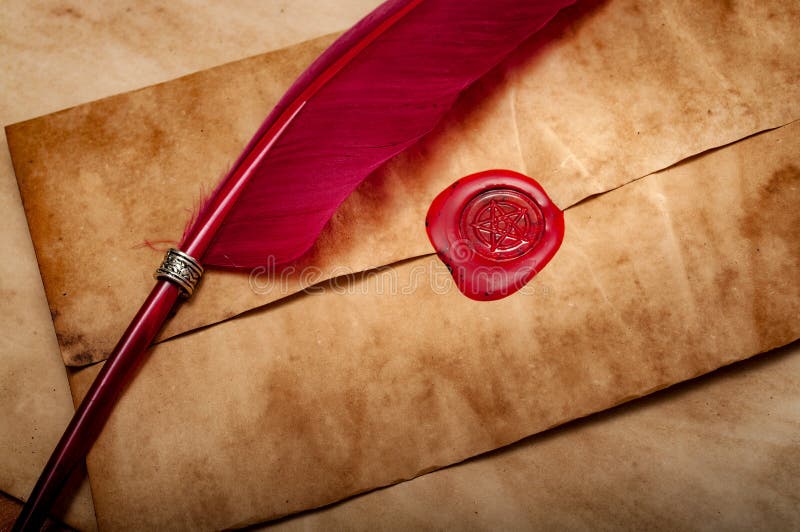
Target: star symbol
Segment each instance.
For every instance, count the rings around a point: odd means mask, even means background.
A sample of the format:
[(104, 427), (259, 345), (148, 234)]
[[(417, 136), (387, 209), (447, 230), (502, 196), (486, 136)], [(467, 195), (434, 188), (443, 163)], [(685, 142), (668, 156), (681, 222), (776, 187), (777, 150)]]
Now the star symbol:
[(489, 247), (491, 252), (499, 250), (509, 249), (518, 245), (529, 243), (528, 230), (530, 222), (527, 215), (527, 209), (508, 202), (499, 202), (492, 200), (476, 217), (477, 221), (469, 224), (476, 230), (476, 234), (483, 244)]

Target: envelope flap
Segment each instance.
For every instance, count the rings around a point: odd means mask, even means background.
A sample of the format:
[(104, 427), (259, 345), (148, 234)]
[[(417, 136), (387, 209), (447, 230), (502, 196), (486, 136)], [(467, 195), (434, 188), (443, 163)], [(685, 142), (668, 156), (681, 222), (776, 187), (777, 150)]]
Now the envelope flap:
[[(266, 266), (249, 274), (209, 271), (196, 295), (166, 327), (162, 339), (207, 325), (280, 299), (327, 278), (374, 268), (430, 252), (423, 228), (424, 213), (435, 194), (459, 177), (485, 168), (502, 167), (520, 171), (538, 179), (561, 208), (622, 185), (696, 153), (790, 121), (800, 116), (799, 47), (790, 45), (800, 13), (800, 6), (773, 1), (745, 7), (712, 2), (701, 5), (622, 0), (611, 2), (587, 2), (567, 10), (493, 72), (466, 93), (433, 134), (371, 176), (340, 208), (312, 251), (291, 268), (278, 271)], [(152, 87), (94, 102), (8, 127), (8, 139), (62, 353), (68, 365), (82, 365), (104, 359), (153, 283), (151, 275), (162, 255), (144, 244), (145, 240), (164, 248), (181, 234), (190, 207), (222, 175), (288, 85), (334, 38), (326, 37), (280, 51), (235, 62)]]

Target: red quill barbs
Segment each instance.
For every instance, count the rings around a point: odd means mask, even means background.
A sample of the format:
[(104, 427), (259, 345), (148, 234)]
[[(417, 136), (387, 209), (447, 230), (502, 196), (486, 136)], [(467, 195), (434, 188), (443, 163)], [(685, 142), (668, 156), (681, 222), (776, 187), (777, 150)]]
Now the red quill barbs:
[[(254, 166), (244, 192), (232, 212), (224, 218), (202, 259), (204, 264), (227, 268), (251, 268), (264, 265), (269, 256), (277, 265), (292, 261), (310, 247), (337, 207), (368, 174), (432, 130), (462, 91), (498, 63), (572, 0), (404, 0), (385, 3), (341, 38), (300, 77), (264, 123), (236, 167), (248, 167), (252, 158), (265, 154), (265, 144), (277, 129), (285, 126), (283, 133), (261, 162)], [(196, 226), (202, 226), (202, 209)], [(235, 172), (225, 181), (236, 181)]]
[[(270, 257), (277, 264), (288, 263), (307, 251), (340, 203), (369, 173), (431, 131), (462, 92), (573, 0), (391, 0), (383, 4), (336, 41), (289, 89), (224, 179), (201, 208), (182, 239), (180, 250), (206, 265), (224, 268), (250, 268), (265, 264)], [(159, 280), (102, 368), (55, 449), (15, 525), (16, 530), (38, 530), (67, 478), (91, 447), (132, 372), (178, 302), (182, 290), (171, 281)]]
[[(259, 173), (266, 174), (263, 161), (274, 145), (312, 97), (358, 55), (424, 0), (415, 0), (408, 2), (396, 2), (383, 5), (348, 33), (358, 34), (362, 28), (369, 30), (351, 46), (344, 49), (341, 55), (336, 54), (337, 44), (351, 40), (346, 35), (331, 47), (296, 83), (267, 119), (235, 165), (233, 170), (201, 209), (196, 221), (188, 228), (180, 247), (192, 257), (205, 257), (207, 248), (218, 233), (228, 214), (247, 183)], [(223, 248), (216, 253), (222, 258), (222, 263), (216, 265), (222, 267), (240, 268), (248, 266), (243, 262), (236, 262), (237, 253)], [(267, 258), (265, 253), (249, 267), (265, 264)], [(233, 240), (240, 244), (248, 239), (239, 233)], [(386, 15), (382, 20), (379, 13), (382, 9), (386, 11)], [(375, 18), (377, 23), (370, 24), (370, 18)], [(278, 180), (267, 173), (267, 179)], [(301, 88), (297, 96), (291, 93)], [(264, 239), (263, 234), (254, 240)]]

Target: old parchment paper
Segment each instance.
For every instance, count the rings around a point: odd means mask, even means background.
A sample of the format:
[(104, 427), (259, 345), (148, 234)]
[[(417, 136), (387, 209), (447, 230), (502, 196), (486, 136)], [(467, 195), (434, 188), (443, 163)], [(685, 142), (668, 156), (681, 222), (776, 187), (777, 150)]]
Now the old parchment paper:
[[(317, 506), (450, 464), (573, 419), (640, 396), (791, 341), (800, 336), (800, 218), (796, 206), (800, 196), (800, 121), (699, 157), (574, 206), (565, 213), (568, 232), (561, 251), (531, 285), (531, 291), (488, 304), (470, 301), (445, 282), (450, 276), (434, 256), (405, 261), (379, 274), (342, 279), (217, 325), (157, 345), (119, 405), (88, 460), (100, 526), (107, 529), (216, 528), (248, 524)], [(79, 395), (96, 373), (97, 364), (78, 373), (74, 382)]]
[[(461, 175), (492, 167), (513, 168), (538, 178), (562, 208), (703, 151), (800, 117), (799, 46), (790, 46), (800, 14), (798, 5), (777, 1), (740, 6), (717, 3), (649, 2), (646, 8), (633, 0), (586, 2), (565, 11), (491, 75), (469, 92), (432, 136), (372, 177), (343, 205), (317, 246), (298, 267), (313, 266), (320, 274), (290, 276), (284, 288), (253, 291), (245, 274), (212, 271), (204, 280), (205, 288), (168, 324), (164, 337), (213, 323), (277, 299), (337, 273), (360, 271), (431, 252), (420, 223), (433, 196)], [(161, 255), (141, 245), (143, 239), (168, 239), (180, 236), (187, 214), (175, 206), (189, 206), (201, 183), (211, 188), (294, 77), (330, 42), (328, 38), (216, 68), (165, 84), (103, 100), (9, 127), (7, 133), (65, 363), (75, 366), (104, 359), (150, 288), (152, 266)], [(128, 275), (118, 275), (121, 265), (136, 265)], [(97, 248), (103, 245), (104, 261), (97, 261)]]

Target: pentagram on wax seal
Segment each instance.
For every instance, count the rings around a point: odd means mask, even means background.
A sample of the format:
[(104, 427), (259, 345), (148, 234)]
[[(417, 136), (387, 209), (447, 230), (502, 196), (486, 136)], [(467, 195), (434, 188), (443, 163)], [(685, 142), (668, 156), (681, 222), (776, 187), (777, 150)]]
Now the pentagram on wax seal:
[(531, 198), (515, 190), (504, 188), (500, 188), (484, 192), (471, 199), (461, 213), (460, 228), (462, 237), (470, 241), (475, 252), (493, 260), (507, 260), (517, 258), (531, 250), (538, 243), (544, 228), (543, 217), (540, 209)]
[(471, 299), (486, 301), (504, 298), (519, 291), (549, 263), (561, 245), (564, 235), (564, 215), (552, 201), (539, 183), (524, 175), (508, 170), (489, 170), (461, 178), (440, 193), (431, 204), (426, 219), (426, 225), (428, 236), (439, 258), (449, 270), (459, 290)]

